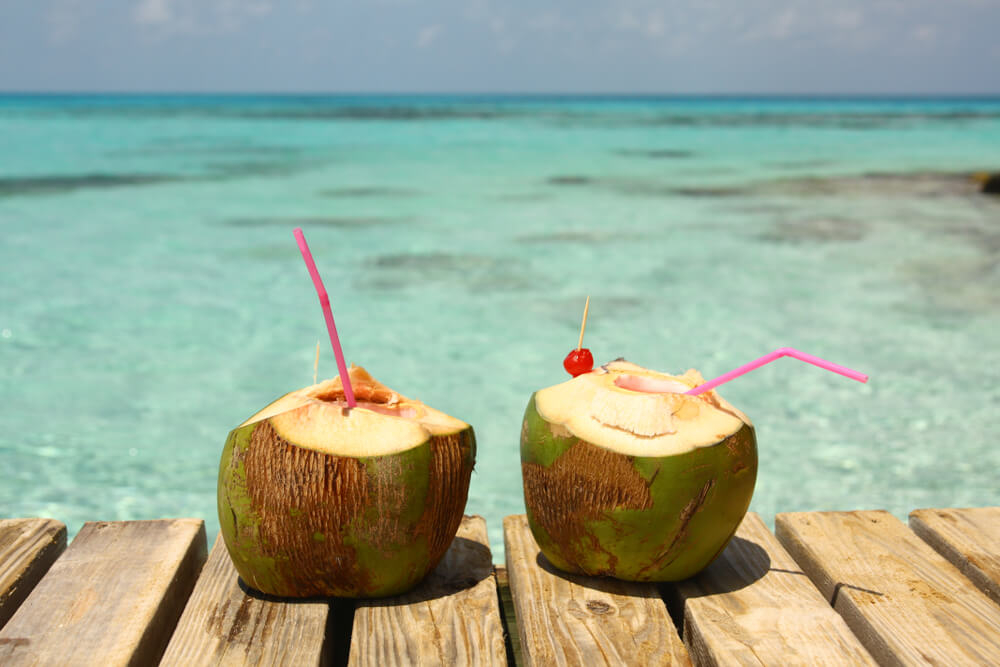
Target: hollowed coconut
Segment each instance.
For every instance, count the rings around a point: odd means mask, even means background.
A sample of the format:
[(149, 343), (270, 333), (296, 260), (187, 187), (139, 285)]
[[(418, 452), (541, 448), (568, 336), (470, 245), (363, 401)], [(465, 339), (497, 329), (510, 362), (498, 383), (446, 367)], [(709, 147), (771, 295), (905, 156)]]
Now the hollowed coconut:
[(662, 374), (619, 360), (555, 386), (536, 392), (529, 401), (522, 426), (521, 453), (525, 501), (529, 525), (543, 554), (554, 566), (565, 571), (637, 581), (673, 581), (690, 577), (708, 565), (725, 547), (748, 509), (756, 480), (757, 458), (754, 430), (748, 418), (712, 391), (693, 397), (682, 393), (704, 381), (694, 369), (679, 376)]
[(237, 572), (250, 587), (268, 594), (289, 597), (331, 596), (352, 597), (381, 597), (401, 593), (414, 587), (436, 566), (454, 538), (464, 512), (475, 455), (474, 433), (468, 424), (400, 395), (374, 380), (362, 368), (352, 367), (349, 374), (358, 405), (348, 410), (339, 377), (284, 395), (229, 433), (222, 456), (218, 486), (218, 504), (221, 532)]

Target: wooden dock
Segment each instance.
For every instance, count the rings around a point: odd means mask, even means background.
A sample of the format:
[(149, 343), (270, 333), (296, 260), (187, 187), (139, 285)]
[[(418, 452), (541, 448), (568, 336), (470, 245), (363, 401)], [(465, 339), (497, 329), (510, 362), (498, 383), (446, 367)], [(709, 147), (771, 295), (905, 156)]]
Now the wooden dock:
[(540, 554), (523, 514), (503, 520), (507, 567), (494, 567), (482, 517), (466, 517), (443, 562), (416, 590), (396, 598), (372, 601), (272, 599), (247, 589), (239, 579), (220, 540), (208, 552), (203, 521), (194, 519), (87, 523), (67, 548), (65, 526), (51, 519), (0, 519), (0, 665), (373, 665), (807, 665), (1000, 665), (1000, 507), (968, 509), (928, 509), (911, 512), (908, 526), (884, 511), (787, 513), (777, 515), (774, 534), (750, 512), (724, 554), (698, 577), (675, 584), (639, 584), (564, 574), (552, 568)]

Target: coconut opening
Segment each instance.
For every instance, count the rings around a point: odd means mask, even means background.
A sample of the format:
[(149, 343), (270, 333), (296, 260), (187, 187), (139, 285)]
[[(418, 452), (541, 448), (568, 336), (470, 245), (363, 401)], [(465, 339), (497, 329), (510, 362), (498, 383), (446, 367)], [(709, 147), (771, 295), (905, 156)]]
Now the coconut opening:
[[(368, 384), (361, 384), (355, 394), (356, 402), (356, 407), (386, 415), (410, 419), (416, 419), (417, 411), (411, 407), (400, 404), (401, 396), (384, 387), (373, 387)], [(331, 388), (312, 395), (313, 399), (335, 405), (344, 409), (348, 409), (345, 393), (342, 388)]]
[(685, 393), (704, 381), (693, 369), (678, 377), (649, 370), (623, 360), (617, 360), (602, 367), (603, 373), (592, 372), (535, 393), (535, 406), (540, 418), (582, 440), (626, 455), (657, 456), (677, 454), (717, 443), (751, 422), (714, 393), (709, 396), (690, 396)]
[[(378, 403), (367, 401), (356, 401), (356, 407), (365, 409), (385, 415), (409, 419), (415, 419), (417, 416), (417, 411), (410, 407), (406, 407), (398, 405), (390, 405), (383, 403)], [(346, 399), (340, 398), (316, 397), (321, 401), (335, 405), (345, 410), (349, 409)]]
[(678, 381), (636, 375), (624, 374), (615, 378), (614, 383), (618, 387), (632, 391), (644, 393), (666, 393), (683, 394), (692, 388)]
[(455, 433), (468, 428), (466, 423), (403, 396), (373, 379), (363, 368), (351, 366), (350, 373), (357, 409), (349, 409), (339, 377), (287, 394), (270, 404), (240, 426), (244, 426), (270, 418), (272, 427), (285, 439), (300, 446), (342, 456), (376, 456), (402, 451), (427, 441), (430, 436)]

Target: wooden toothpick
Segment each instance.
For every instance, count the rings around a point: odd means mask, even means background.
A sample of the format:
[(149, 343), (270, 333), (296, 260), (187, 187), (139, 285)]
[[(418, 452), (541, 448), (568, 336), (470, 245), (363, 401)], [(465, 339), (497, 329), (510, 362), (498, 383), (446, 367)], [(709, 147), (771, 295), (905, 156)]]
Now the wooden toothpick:
[(585, 307), (582, 320), (581, 327), (577, 349), (579, 351), (582, 347), (582, 343), (584, 335), (587, 319), (589, 307), (589, 294), (586, 299)]
[(320, 351), (320, 342), (321, 341), (317, 340), (315, 353), (314, 368), (314, 385), (317, 384), (318, 364), (319, 357)]

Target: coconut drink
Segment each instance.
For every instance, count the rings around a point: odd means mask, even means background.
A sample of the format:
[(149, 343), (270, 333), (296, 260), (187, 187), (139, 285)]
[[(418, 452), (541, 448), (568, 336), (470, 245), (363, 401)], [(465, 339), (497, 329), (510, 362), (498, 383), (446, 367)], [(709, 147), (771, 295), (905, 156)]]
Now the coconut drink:
[(338, 369), (338, 377), (317, 384), (318, 345), (313, 385), (284, 395), (231, 431), (223, 449), (218, 482), (218, 505), (221, 533), (237, 572), (249, 586), (264, 593), (285, 597), (329, 596), (371, 598), (400, 594), (415, 587), (439, 562), (453, 540), (462, 519), (475, 458), (475, 439), (470, 425), (391, 390), (359, 367), (347, 367), (327, 292), (300, 227), (292, 230), (320, 301)]
[(713, 391), (696, 396), (684, 393), (704, 383), (700, 374), (694, 370), (675, 376), (652, 371), (620, 359), (533, 394), (526, 409), (521, 434), (521, 461), (528, 523), (542, 552), (553, 566), (568, 572), (638, 581), (673, 581), (690, 577), (708, 565), (726, 546), (749, 507), (758, 470), (754, 427), (746, 416)]
[(221, 533), (236, 569), (248, 586), (267, 594), (286, 597), (334, 596), (367, 598), (394, 595), (412, 589), (436, 566), (454, 538), (464, 512), (475, 456), (474, 430), (464, 422), (401, 395), (373, 379), (362, 367), (348, 369), (355, 405), (348, 408), (344, 387), (339, 377), (284, 395), (234, 429), (226, 440), (219, 471), (218, 504)]

